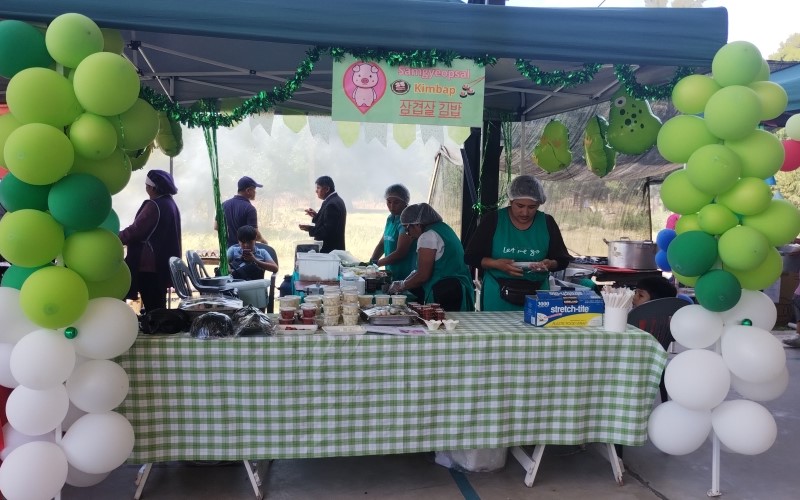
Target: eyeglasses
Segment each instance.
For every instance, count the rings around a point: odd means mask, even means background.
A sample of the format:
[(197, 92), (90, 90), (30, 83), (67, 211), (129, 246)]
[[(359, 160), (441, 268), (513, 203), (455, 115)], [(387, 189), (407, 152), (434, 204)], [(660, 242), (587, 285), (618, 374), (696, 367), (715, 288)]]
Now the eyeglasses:
[(408, 230), (411, 227), (415, 226), (419, 226), (421, 224), (416, 224), (413, 223), (409, 224), (400, 224), (402, 225), (404, 229)]

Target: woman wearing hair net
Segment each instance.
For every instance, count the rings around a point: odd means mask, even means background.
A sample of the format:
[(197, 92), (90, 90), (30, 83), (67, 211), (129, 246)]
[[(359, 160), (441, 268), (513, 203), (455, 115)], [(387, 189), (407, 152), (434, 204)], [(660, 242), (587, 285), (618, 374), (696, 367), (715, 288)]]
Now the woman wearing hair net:
[(182, 253), (181, 244), (181, 219), (179, 210), (172, 197), (178, 192), (173, 179), (168, 172), (161, 170), (150, 170), (145, 179), (145, 188), (149, 198), (144, 201), (138, 211), (132, 224), (118, 233), (122, 243), (127, 246), (126, 262), (131, 271), (131, 285), (127, 298), (136, 299), (139, 293), (145, 311), (149, 312), (161, 308), (166, 308), (166, 289), (173, 285), (169, 265), (170, 256), (180, 257)]
[(488, 311), (523, 310), (525, 295), (534, 293), (538, 289), (548, 289), (549, 272), (561, 270), (567, 267), (571, 259), (565, 245), (560, 231), (553, 217), (538, 209), (546, 200), (544, 189), (537, 179), (529, 175), (521, 175), (513, 180), (508, 187), (509, 207), (485, 214), (482, 218), (466, 249), (466, 261), (469, 265), (483, 270), (482, 299), (481, 310)]
[(400, 215), (410, 201), (410, 194), (407, 188), (401, 184), (395, 184), (388, 187), (385, 192), (386, 205), (390, 212), (386, 222), (383, 235), (373, 252), (370, 262), (386, 268), (393, 277), (404, 278), (416, 267), (416, 241), (411, 238), (403, 227), (400, 221)]
[(417, 269), (402, 281), (394, 281), (389, 288), (390, 293), (409, 291), (424, 303), (438, 303), (446, 311), (472, 311), (474, 307), (474, 289), (468, 269), (464, 261), (464, 253), (462, 245), (457, 235), (442, 219), (440, 215), (427, 202), (407, 206), (401, 213), (400, 222), (412, 239), (417, 240)]

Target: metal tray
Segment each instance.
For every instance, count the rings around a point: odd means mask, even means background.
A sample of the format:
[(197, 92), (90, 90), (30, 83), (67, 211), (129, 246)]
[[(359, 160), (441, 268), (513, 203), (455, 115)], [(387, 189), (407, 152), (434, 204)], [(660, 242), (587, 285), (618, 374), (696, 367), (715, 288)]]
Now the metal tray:
[[(361, 310), (362, 315), (367, 319), (369, 323), (373, 325), (400, 326), (410, 325), (416, 322), (420, 317), (410, 309), (404, 306), (374, 306), (369, 308), (365, 308)], [(397, 313), (391, 314), (384, 314), (384, 312), (390, 310)]]

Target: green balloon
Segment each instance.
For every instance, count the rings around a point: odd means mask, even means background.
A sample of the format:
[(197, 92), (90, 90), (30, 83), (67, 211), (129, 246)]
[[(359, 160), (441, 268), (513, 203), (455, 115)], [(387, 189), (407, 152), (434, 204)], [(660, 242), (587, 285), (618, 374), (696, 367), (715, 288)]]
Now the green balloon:
[(769, 205), (772, 198), (772, 193), (769, 186), (761, 179), (750, 177), (744, 177), (739, 180), (731, 189), (717, 196), (716, 201), (725, 206), (735, 213), (743, 215), (754, 215), (763, 212)]
[(81, 105), (88, 111), (103, 116), (112, 116), (121, 114), (131, 107), (138, 97), (140, 88), (139, 78), (135, 67), (126, 59), (119, 55), (106, 52), (98, 52), (90, 55), (83, 60), (74, 71), (73, 84), (76, 96)]
[(759, 81), (748, 84), (748, 87), (755, 91), (761, 104), (762, 111), (760, 115), (760, 120), (770, 120), (776, 118), (782, 114), (786, 109), (788, 101), (788, 95), (782, 86), (774, 82), (768, 81)]
[(47, 199), (51, 185), (32, 185), (19, 180), (10, 171), (0, 182), (0, 204), (10, 212), (22, 209), (31, 209), (43, 211), (47, 211)]
[(676, 236), (667, 248), (667, 258), (670, 265), (673, 270), (684, 276), (697, 276), (701, 275), (710, 269), (718, 258), (716, 238), (702, 231), (689, 231)]
[(113, 195), (119, 193), (129, 182), (131, 175), (131, 161), (122, 149), (117, 148), (108, 157), (98, 160), (93, 160), (76, 155), (75, 160), (70, 173), (78, 173), (89, 174), (97, 178), (102, 181), (109, 193)]
[(735, 85), (726, 87), (715, 93), (709, 100), (704, 111), (704, 119), (710, 132), (721, 139), (730, 140), (741, 140), (754, 131), (759, 122), (762, 110), (760, 101), (757, 94), (751, 89), (744, 86)]
[(141, 99), (137, 99), (131, 108), (118, 116), (110, 118), (110, 120), (116, 130), (119, 145), (122, 149), (129, 150), (136, 150), (144, 148), (153, 142), (159, 130), (159, 116), (155, 109), (148, 103)]
[(728, 268), (723, 266), (723, 269), (730, 272), (736, 276), (743, 288), (751, 290), (763, 290), (771, 285), (780, 277), (783, 267), (783, 260), (778, 250), (774, 248), (770, 248), (764, 261), (757, 267), (748, 271), (744, 271)]
[(557, 120), (551, 120), (544, 128), (540, 139), (534, 148), (532, 155), (533, 162), (541, 168), (549, 173), (553, 173), (562, 170), (570, 165), (572, 160), (572, 156), (569, 147), (569, 131), (563, 123)]
[(83, 279), (75, 272), (67, 268), (55, 266), (41, 268), (30, 275), (23, 285), (20, 291), (20, 306), (25, 315), (34, 323), (45, 328), (56, 329), (66, 327), (80, 318), (85, 310), (89, 300), (87, 287)]
[(715, 80), (720, 85), (724, 87), (735, 85), (746, 85), (754, 81), (761, 73), (763, 59), (759, 50), (754, 44), (744, 41), (735, 41), (725, 45), (717, 51), (712, 61), (712, 73)]
[(762, 59), (761, 63), (761, 67), (754, 81), (754, 82), (761, 81), (765, 81), (769, 80), (770, 76), (770, 68), (768, 63), (766, 60)]
[(86, 231), (78, 231), (67, 237), (64, 244), (63, 255), (64, 265), (76, 272), (86, 281), (102, 281), (112, 278), (123, 261), (123, 246), (117, 234), (104, 229), (99, 228)]
[(678, 282), (690, 287), (692, 287), (696, 284), (698, 277), (697, 276), (693, 277), (689, 277), (681, 275), (673, 270), (672, 273), (675, 278)]
[(27, 267), (35, 267), (42, 266), (56, 258), (61, 252), (64, 241), (63, 227), (59, 224), (47, 213), (30, 209), (23, 209), (7, 213), (0, 220), (0, 254), (12, 264)]
[(118, 268), (109, 279), (103, 281), (93, 282), (86, 282), (89, 293), (89, 298), (92, 299), (100, 297), (110, 297), (120, 299), (124, 299), (127, 295), (131, 285), (131, 276), (130, 271), (126, 263), (122, 262)]
[(742, 166), (741, 177), (756, 177), (762, 179), (767, 179), (779, 171), (784, 161), (785, 151), (781, 141), (774, 135), (764, 130), (755, 130), (750, 134), (739, 141), (724, 141), (725, 146), (732, 150), (740, 158)]
[(660, 129), (657, 138), (657, 147), (661, 155), (670, 162), (681, 164), (686, 163), (692, 154), (699, 148), (705, 145), (721, 143), (721, 141), (709, 131), (703, 118), (691, 115), (678, 115), (665, 122)]
[(71, 123), (81, 114), (82, 110), (69, 81), (58, 73), (50, 69), (37, 67), (22, 70), (8, 84), (6, 99), (10, 110), (20, 123), (43, 123), (61, 128)]
[(702, 231), (699, 222), (699, 214), (688, 214), (686, 215), (682, 215), (676, 223), (675, 228), (676, 233), (680, 234), (691, 231)]
[(153, 145), (151, 144), (146, 147), (142, 149), (135, 151), (127, 151), (126, 153), (128, 156), (131, 166), (132, 170), (138, 170), (144, 167), (144, 166), (148, 161), (150, 156), (153, 149)]
[(11, 113), (0, 115), (0, 165), (6, 165), (4, 157), (4, 149), (7, 138), (11, 133), (22, 125)]
[(83, 113), (72, 124), (69, 129), (69, 137), (77, 155), (93, 160), (100, 160), (109, 157), (117, 147), (117, 133), (113, 125), (107, 118), (90, 113)]
[(656, 143), (657, 137), (662, 124), (660, 119), (652, 113), (651, 107), (647, 101), (637, 99), (627, 94), (624, 89), (619, 89), (612, 98), (609, 113), (609, 125), (606, 136), (609, 145), (619, 152), (627, 154), (640, 154), (652, 148)]
[(689, 180), (695, 188), (707, 194), (714, 195), (727, 191), (738, 181), (741, 171), (741, 160), (735, 152), (723, 145), (717, 144), (711, 144), (699, 148), (691, 155), (686, 165), (686, 172)]
[(115, 234), (118, 234), (120, 230), (120, 223), (119, 218), (117, 214), (113, 208), (109, 212), (109, 214), (99, 227), (107, 230)]
[(37, 185), (53, 184), (67, 173), (71, 167), (74, 159), (74, 150), (69, 140), (62, 131), (52, 126), (40, 123), (29, 123), (21, 126), (12, 132), (7, 138), (4, 150), (6, 166), (17, 178), (27, 183)]
[(111, 208), (111, 196), (103, 183), (97, 178), (88, 174), (77, 173), (68, 175), (53, 185), (48, 196), (48, 206), (51, 214), (59, 223), (68, 228), (81, 231), (96, 228), (103, 222), (108, 215)]
[(49, 262), (46, 266), (30, 267), (24, 267), (13, 265), (8, 268), (2, 276), (2, 281), (0, 281), (0, 286), (14, 288), (19, 290), (27, 278), (34, 272), (43, 267), (52, 266)]
[(53, 61), (46, 49), (44, 35), (34, 27), (24, 22), (15, 20), (2, 20), (0, 24), (0, 76), (10, 79), (22, 70), (33, 67), (49, 67)]
[(696, 213), (704, 206), (712, 201), (713, 195), (698, 190), (692, 183), (686, 169), (673, 172), (666, 177), (663, 182), (661, 188), (661, 197), (664, 204), (668, 210), (684, 215)]
[(694, 74), (683, 78), (674, 86), (672, 93), (672, 101), (676, 109), (682, 113), (688, 114), (692, 115), (702, 113), (709, 98), (717, 91), (721, 89), (720, 85), (716, 81), (710, 77), (705, 75)]
[(728, 310), (735, 306), (741, 298), (742, 288), (738, 280), (734, 275), (727, 271), (719, 269), (711, 270), (699, 277), (695, 285), (695, 296), (699, 304), (710, 311), (719, 312)]
[(742, 218), (742, 225), (756, 229), (766, 237), (770, 246), (776, 247), (792, 242), (797, 235), (800, 234), (800, 210), (792, 203), (784, 199), (772, 199), (766, 210), (754, 215), (747, 215)]
[(759, 231), (753, 228), (744, 226), (737, 226), (730, 229), (720, 236), (718, 244), (719, 255), (725, 268), (746, 271), (756, 268), (764, 261), (770, 247), (767, 238)]
[(720, 235), (739, 224), (739, 220), (737, 216), (727, 208), (722, 205), (716, 204), (709, 204), (702, 208), (697, 215), (700, 228), (703, 231), (712, 235)]
[(78, 13), (66, 13), (55, 18), (48, 27), (45, 36), (46, 46), (53, 59), (64, 66), (71, 68), (76, 68), (82, 60), (91, 54), (103, 51), (104, 39), (101, 30), (90, 18)]
[(125, 45), (122, 35), (117, 29), (101, 28), (102, 35), (104, 40), (103, 51), (121, 55)]

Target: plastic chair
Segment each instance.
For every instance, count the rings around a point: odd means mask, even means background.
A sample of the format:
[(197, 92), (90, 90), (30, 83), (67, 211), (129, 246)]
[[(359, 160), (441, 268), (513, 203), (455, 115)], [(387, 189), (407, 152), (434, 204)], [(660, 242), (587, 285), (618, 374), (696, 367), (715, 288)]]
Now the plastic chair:
[(173, 280), (177, 274), (179, 282), (183, 276), (183, 280), (188, 279), (191, 284), (201, 295), (206, 294), (212, 294), (233, 293), (231, 282), (227, 281), (219, 285), (206, 285), (199, 281), (193, 274), (190, 269), (184, 261), (178, 257), (172, 257), (170, 260), (170, 267), (173, 273)]
[(191, 297), (191, 290), (189, 284), (189, 277), (188, 273), (183, 271), (183, 261), (178, 257), (171, 257), (169, 263), (170, 271), (174, 288), (178, 296), (182, 299), (187, 299)]
[[(274, 304), (276, 281), (276, 273), (272, 273), (270, 278), (270, 282), (266, 309), (268, 313), (274, 313)], [(256, 247), (265, 249), (269, 254), (277, 266), (278, 264), (278, 259), (277, 254), (274, 248), (266, 244), (260, 243), (255, 243)]]
[[(628, 316), (628, 324), (648, 332), (653, 335), (664, 349), (668, 350), (669, 346), (674, 340), (670, 328), (670, 322), (673, 315), (677, 310), (690, 304), (681, 298), (671, 297), (658, 299), (652, 300), (632, 309)], [(664, 381), (663, 372), (660, 384), (660, 390), (662, 402), (668, 401), (668, 397)]]

